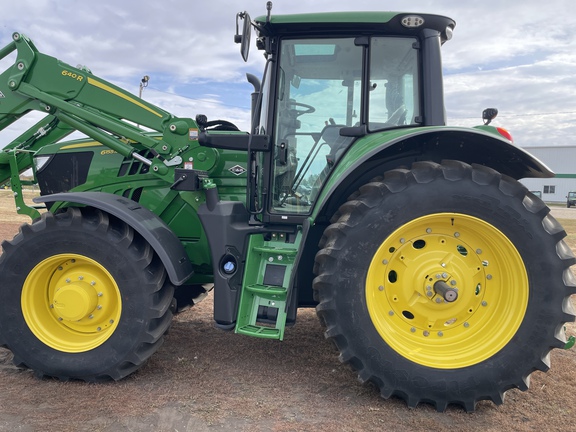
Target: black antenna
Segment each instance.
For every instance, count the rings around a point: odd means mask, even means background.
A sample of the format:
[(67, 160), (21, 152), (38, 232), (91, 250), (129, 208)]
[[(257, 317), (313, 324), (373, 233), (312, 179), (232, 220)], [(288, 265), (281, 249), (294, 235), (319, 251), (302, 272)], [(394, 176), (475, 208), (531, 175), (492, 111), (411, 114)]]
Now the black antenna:
[(266, 22), (269, 23), (270, 21), (271, 12), (272, 8), (272, 1), (268, 1), (266, 5), (267, 13), (267, 17)]

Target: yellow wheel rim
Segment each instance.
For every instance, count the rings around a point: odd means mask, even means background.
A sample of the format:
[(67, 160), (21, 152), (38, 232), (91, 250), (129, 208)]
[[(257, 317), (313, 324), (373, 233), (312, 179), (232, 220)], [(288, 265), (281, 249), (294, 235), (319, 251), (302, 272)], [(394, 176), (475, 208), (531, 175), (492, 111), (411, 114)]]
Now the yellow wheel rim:
[(418, 218), (398, 228), (381, 245), (370, 263), (366, 285), (367, 306), (372, 322), (382, 338), (400, 355), (421, 365), (444, 369), (462, 368), (476, 364), (493, 356), (511, 340), (522, 323), (528, 302), (528, 277), (522, 258), (510, 240), (499, 230), (485, 221), (464, 214), (440, 213)]
[(105, 268), (97, 262), (84, 256), (75, 254), (61, 254), (47, 258), (34, 267), (25, 280), (22, 291), (21, 305), (24, 318), (29, 328), (40, 341), (58, 351), (73, 353), (84, 352), (98, 347), (111, 336), (118, 325), (121, 313), (121, 295), (115, 280)]

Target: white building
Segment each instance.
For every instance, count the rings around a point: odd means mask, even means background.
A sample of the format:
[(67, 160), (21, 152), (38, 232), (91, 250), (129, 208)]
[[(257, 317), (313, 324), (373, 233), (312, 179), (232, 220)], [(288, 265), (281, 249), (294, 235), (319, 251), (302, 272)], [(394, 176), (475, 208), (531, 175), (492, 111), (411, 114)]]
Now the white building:
[(524, 147), (524, 149), (546, 164), (555, 174), (555, 178), (522, 179), (521, 181), (530, 191), (540, 191), (542, 194), (541, 199), (547, 202), (566, 202), (566, 197), (569, 191), (576, 191), (576, 144), (569, 146), (550, 146)]

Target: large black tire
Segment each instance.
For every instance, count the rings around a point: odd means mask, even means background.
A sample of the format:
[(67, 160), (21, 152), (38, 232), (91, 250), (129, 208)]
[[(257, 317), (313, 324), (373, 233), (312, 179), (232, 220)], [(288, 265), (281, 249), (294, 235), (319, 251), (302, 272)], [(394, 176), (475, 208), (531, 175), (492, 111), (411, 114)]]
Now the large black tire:
[(92, 382), (121, 379), (138, 369), (160, 346), (171, 322), (172, 315), (170, 308), (174, 290), (159, 259), (148, 243), (125, 223), (100, 211), (87, 208), (70, 208), (59, 214), (46, 213), (30, 225), (24, 225), (12, 241), (1, 243), (4, 251), (0, 258), (0, 272), (2, 279), (0, 290), (0, 345), (13, 351), (15, 364), (20, 367), (33, 369), (37, 377), (50, 376), (63, 380), (76, 379)]
[(340, 359), (357, 369), (361, 382), (374, 382), (385, 399), (395, 395), (405, 400), (410, 408), (422, 403), (432, 403), (438, 411), (444, 411), (449, 404), (462, 405), (466, 411), (473, 411), (478, 401), (489, 400), (500, 405), (508, 388), (529, 388), (529, 376), (534, 370), (548, 371), (550, 349), (564, 347), (563, 323), (575, 319), (569, 297), (576, 292), (576, 283), (569, 268), (576, 260), (563, 240), (566, 234), (542, 201), (534, 197), (518, 182), (488, 168), (455, 161), (415, 163), (411, 170), (397, 169), (363, 186), (342, 205), (324, 234), (316, 257), (314, 291), (318, 301), (317, 312), (326, 327), (326, 336), (334, 341), (340, 352)]

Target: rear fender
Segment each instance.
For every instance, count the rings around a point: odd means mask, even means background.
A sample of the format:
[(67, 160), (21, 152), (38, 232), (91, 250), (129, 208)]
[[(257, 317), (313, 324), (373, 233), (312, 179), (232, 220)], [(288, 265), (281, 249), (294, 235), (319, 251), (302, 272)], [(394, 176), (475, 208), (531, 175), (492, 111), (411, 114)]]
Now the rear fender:
[(440, 161), (450, 159), (487, 166), (516, 179), (532, 177), (542, 178), (553, 177), (554, 173), (542, 162), (510, 141), (483, 130), (472, 128), (440, 127), (420, 127), (409, 129), (401, 129), (369, 135), (354, 142), (332, 171), (317, 201), (312, 217), (315, 221), (322, 214), (329, 217), (349, 195), (371, 179), (389, 170), (401, 167), (408, 168), (416, 161)]
[(72, 192), (68, 193), (61, 193), (38, 197), (33, 200), (37, 202), (48, 203), (61, 202), (75, 204), (79, 204), (96, 208), (112, 215), (123, 221), (130, 226), (147, 241), (158, 255), (166, 269), (171, 282), (177, 286), (182, 285), (193, 273), (192, 265), (181, 242), (178, 238), (163, 220), (146, 208), (134, 201), (114, 194), (99, 192)]

